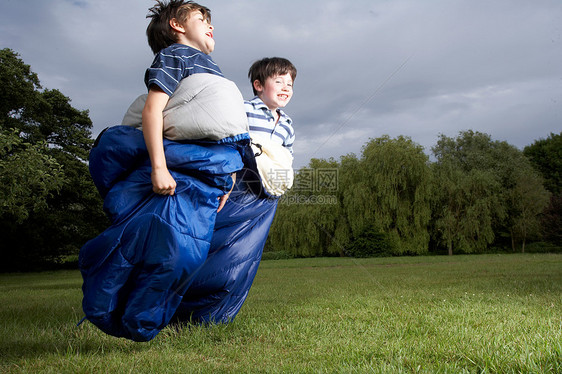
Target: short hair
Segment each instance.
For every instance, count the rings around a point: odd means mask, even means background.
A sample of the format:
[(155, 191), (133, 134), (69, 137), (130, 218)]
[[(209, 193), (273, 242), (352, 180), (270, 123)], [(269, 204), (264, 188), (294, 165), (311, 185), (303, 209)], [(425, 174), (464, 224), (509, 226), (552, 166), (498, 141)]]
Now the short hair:
[(267, 78), (277, 75), (281, 75), (290, 74), (294, 82), (295, 78), (296, 80), (297, 71), (296, 67), (287, 59), (279, 57), (272, 57), (270, 58), (264, 58), (253, 63), (249, 70), (248, 75), (254, 94), (257, 95), (257, 91), (254, 87), (254, 81), (257, 80), (263, 85)]
[(156, 0), (157, 4), (153, 7), (149, 9), (149, 13), (146, 17), (151, 19), (146, 31), (148, 43), (154, 54), (156, 54), (163, 49), (177, 42), (177, 35), (170, 25), (170, 21), (175, 18), (180, 22), (185, 22), (193, 11), (200, 11), (205, 19), (210, 23), (211, 21), (211, 13), (209, 8), (198, 4), (192, 1), (178, 0), (172, 0), (166, 1)]

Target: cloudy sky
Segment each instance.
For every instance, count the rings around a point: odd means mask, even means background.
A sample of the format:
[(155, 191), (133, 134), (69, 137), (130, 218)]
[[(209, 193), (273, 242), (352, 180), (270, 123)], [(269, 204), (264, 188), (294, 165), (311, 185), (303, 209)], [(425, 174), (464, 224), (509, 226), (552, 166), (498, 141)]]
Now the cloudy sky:
[[(348, 1), (290, 0), (281, 1), (257, 0), (201, 0), (201, 4), (211, 7), (217, 47), (212, 55), (227, 77), (237, 83), (244, 97), (253, 96), (246, 72), (253, 61), (265, 56), (281, 56), (290, 59), (298, 68), (294, 97), (285, 110), (293, 118), (296, 130), (295, 163), (297, 167), (305, 166), (311, 158), (338, 157), (348, 153), (358, 153), (369, 138), (404, 135), (423, 146), (429, 154), (440, 133), (454, 138), (460, 131), (470, 129), (490, 134), (494, 140), (504, 140), (520, 148), (548, 135), (562, 131), (562, 0), (352, 0)], [(145, 91), (143, 76), (153, 57), (145, 38), (148, 10), (155, 2), (151, 0), (0, 0), (0, 48), (12, 48), (38, 74), (43, 87), (59, 90), (71, 98), (74, 108), (90, 110), (96, 136), (104, 127), (119, 124), (131, 100)]]

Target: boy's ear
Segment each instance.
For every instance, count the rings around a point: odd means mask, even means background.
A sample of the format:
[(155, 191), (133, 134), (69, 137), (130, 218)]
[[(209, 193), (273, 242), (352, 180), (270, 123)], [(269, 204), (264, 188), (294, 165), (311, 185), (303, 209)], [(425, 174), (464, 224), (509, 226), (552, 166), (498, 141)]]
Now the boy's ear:
[(171, 28), (175, 31), (181, 33), (185, 33), (185, 29), (183, 25), (175, 18), (172, 18), (169, 22)]
[(253, 87), (257, 93), (263, 91), (263, 87), (261, 83), (257, 78), (253, 83)]

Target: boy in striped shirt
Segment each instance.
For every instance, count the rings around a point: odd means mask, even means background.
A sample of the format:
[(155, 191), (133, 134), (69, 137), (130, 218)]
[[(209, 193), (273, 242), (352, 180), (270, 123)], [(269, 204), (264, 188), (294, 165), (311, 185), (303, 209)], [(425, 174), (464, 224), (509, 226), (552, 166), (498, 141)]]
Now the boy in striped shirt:
[(210, 10), (192, 1), (176, 0), (157, 1), (157, 5), (150, 9), (151, 14), (146, 17), (151, 19), (147, 32), (148, 42), (155, 55), (154, 61), (145, 74), (145, 82), (149, 91), (142, 113), (142, 128), (152, 167), (151, 178), (154, 192), (164, 195), (173, 195), (176, 187), (176, 182), (168, 170), (165, 157), (163, 143), (163, 112), (168, 102), (181, 80), (192, 74), (199, 73), (208, 73), (223, 76), (221, 70), (213, 61), (209, 55), (214, 49), (213, 28), (211, 21)]
[(291, 118), (282, 110), (289, 102), (293, 94), (293, 83), (296, 78), (297, 71), (294, 65), (287, 59), (276, 57), (264, 58), (255, 62), (250, 68), (248, 74), (255, 97), (245, 103), (246, 113), (248, 118), (250, 134), (261, 137), (266, 136), (270, 140), (287, 148), (292, 154), (295, 135)]

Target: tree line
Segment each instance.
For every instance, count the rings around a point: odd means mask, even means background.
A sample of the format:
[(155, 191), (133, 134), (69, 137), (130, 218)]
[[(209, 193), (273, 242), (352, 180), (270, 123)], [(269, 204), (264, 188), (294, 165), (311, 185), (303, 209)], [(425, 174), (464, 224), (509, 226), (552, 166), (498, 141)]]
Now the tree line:
[[(417, 254), (447, 250), (451, 253), (481, 252), (496, 246), (512, 245), (522, 249), (528, 240), (545, 240), (560, 246), (562, 134), (539, 140), (522, 152), (504, 142), (493, 141), (489, 135), (467, 131), (455, 138), (441, 137), (433, 149), (434, 161), (430, 161), (422, 148), (407, 137), (372, 139), (364, 145), (360, 157), (352, 154), (336, 159), (312, 159), (307, 167), (297, 171), (296, 186), (281, 200), (267, 246), (269, 251), (284, 251), (293, 256), (315, 256), (328, 255), (359, 256)], [(2, 238), (0, 271), (33, 270), (59, 265), (69, 258), (76, 260), (80, 247), (107, 227), (109, 222), (103, 211), (103, 203), (89, 175), (87, 161), (93, 142), (89, 112), (72, 107), (70, 99), (56, 89), (44, 89), (36, 75), (12, 49), (1, 49), (0, 54), (0, 234)]]
[[(561, 226), (562, 133), (552, 134), (547, 138), (536, 141), (522, 151), (504, 141), (495, 141), (487, 134), (471, 131), (463, 131), (455, 138), (440, 135), (436, 145), (432, 149), (432, 161), (423, 148), (407, 137), (392, 138), (385, 136), (369, 140), (363, 147), (359, 158), (354, 153), (338, 159), (312, 159), (307, 167), (300, 169), (296, 176), (296, 187), (281, 200), (267, 245), (267, 251), (285, 251), (292, 256), (368, 256), (413, 255), (432, 253), (479, 253), (506, 249), (525, 252), (528, 241), (545, 241), (544, 246), (559, 250), (562, 243)], [(330, 171), (338, 176), (336, 186), (323, 184), (322, 175)], [(319, 198), (333, 195), (333, 199)], [(310, 183), (311, 177), (318, 180)]]

